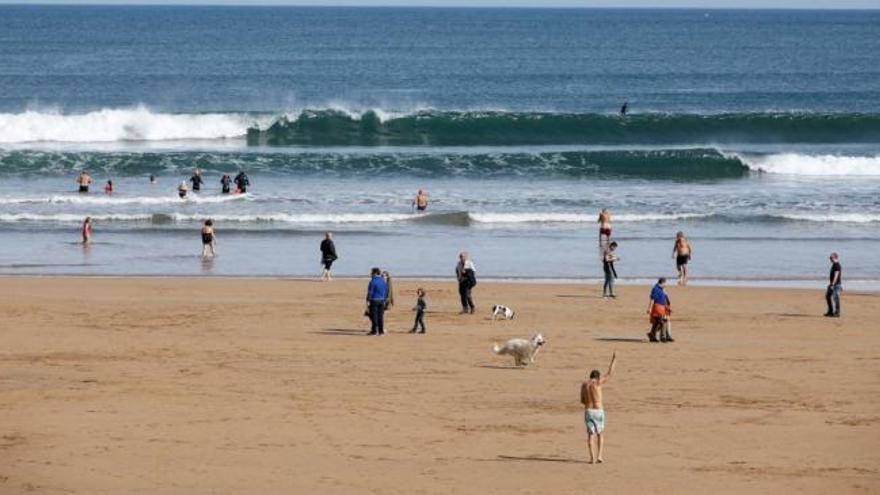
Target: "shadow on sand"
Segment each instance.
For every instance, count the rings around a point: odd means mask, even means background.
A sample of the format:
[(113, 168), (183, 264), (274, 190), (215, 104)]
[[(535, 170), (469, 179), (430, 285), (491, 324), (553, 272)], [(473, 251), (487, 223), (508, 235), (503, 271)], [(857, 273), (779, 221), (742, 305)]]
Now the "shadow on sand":
[(332, 328), (330, 329), (325, 329), (316, 331), (311, 333), (318, 334), (326, 335), (345, 336), (366, 336), (368, 330), (360, 329), (344, 329)]
[(643, 338), (623, 337), (600, 337), (593, 340), (608, 342), (613, 342), (636, 343), (650, 343), (647, 339)]
[(587, 464), (585, 460), (567, 458), (536, 456), (514, 456), (500, 455), (494, 460), (501, 461), (525, 461), (548, 462), (566, 463)]

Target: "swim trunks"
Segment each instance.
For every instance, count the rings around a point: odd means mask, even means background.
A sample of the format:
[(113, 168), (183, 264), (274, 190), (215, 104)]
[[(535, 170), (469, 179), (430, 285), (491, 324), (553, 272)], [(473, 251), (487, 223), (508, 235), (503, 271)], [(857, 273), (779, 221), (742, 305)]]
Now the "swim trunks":
[(690, 255), (678, 255), (676, 258), (676, 263), (678, 267), (684, 266), (688, 263), (690, 259)]
[(605, 425), (605, 414), (603, 409), (586, 409), (584, 415), (585, 422), (587, 429), (590, 434), (600, 434), (604, 431)]
[(611, 228), (600, 228), (600, 234), (605, 236), (610, 237), (612, 232)]
[(89, 191), (89, 186), (87, 185), (80, 185), (79, 188), (79, 192), (82, 193), (88, 193)]

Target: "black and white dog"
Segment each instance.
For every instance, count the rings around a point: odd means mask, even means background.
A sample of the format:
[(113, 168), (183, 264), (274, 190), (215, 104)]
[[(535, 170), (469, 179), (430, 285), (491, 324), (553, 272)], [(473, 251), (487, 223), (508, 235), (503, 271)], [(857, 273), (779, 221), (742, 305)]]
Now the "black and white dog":
[(506, 320), (512, 320), (515, 316), (515, 312), (508, 307), (501, 305), (492, 305), (492, 320), (494, 321), (499, 318)]
[(495, 344), (492, 351), (499, 355), (513, 355), (516, 366), (524, 366), (535, 362), (535, 357), (539, 350), (546, 343), (541, 333), (537, 333), (530, 339), (512, 339), (508, 341), (503, 345)]

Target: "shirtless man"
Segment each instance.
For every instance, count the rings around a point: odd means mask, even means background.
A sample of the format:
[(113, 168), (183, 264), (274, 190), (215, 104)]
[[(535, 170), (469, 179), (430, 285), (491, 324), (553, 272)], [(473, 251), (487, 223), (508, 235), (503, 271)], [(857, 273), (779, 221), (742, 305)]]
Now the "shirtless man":
[(89, 187), (92, 181), (92, 179), (86, 171), (82, 171), (78, 177), (77, 176), (76, 182), (78, 185), (78, 191), (81, 193), (89, 193)]
[[(616, 351), (612, 356), (608, 371), (605, 377), (601, 377), (599, 370), (592, 370), (588, 379), (583, 382), (581, 388), (581, 401), (585, 409), (584, 416), (588, 435), (587, 439), (590, 458), (589, 463), (593, 464), (594, 462), (603, 463), (603, 433), (605, 425), (605, 414), (602, 399), (602, 387), (609, 379), (613, 373), (616, 361)], [(597, 438), (597, 445), (598, 455), (594, 454), (593, 436)]]
[(418, 212), (423, 212), (427, 209), (429, 200), (427, 193), (420, 189), (417, 194), (413, 202), (413, 206)]
[(691, 258), (692, 254), (692, 248), (687, 238), (683, 232), (679, 231), (677, 233), (672, 255), (676, 261), (676, 265), (678, 272), (678, 285), (687, 285), (688, 279), (688, 270), (687, 265)]

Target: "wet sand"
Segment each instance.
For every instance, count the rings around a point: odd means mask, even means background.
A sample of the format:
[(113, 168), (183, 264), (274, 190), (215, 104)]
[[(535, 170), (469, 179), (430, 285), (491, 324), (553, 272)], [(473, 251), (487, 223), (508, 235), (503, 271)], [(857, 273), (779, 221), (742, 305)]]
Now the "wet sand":
[[(387, 314), (390, 336), (366, 337), (362, 300), (367, 280), (326, 283), (272, 279), (2, 278), (0, 286), (0, 493), (81, 493), (85, 494), (310, 493), (878, 493), (880, 478), (880, 295), (844, 293), (842, 319), (825, 319), (823, 293), (814, 291), (726, 288), (669, 288), (674, 308), (674, 344), (648, 344), (645, 336), (648, 287), (622, 287), (617, 301), (601, 300), (598, 286), (481, 283), (474, 291), (480, 314), (460, 317), (454, 283), (396, 281), (396, 307)], [(606, 369), (613, 350), (619, 354), (618, 370), (605, 390), (607, 418), (605, 465), (587, 465), (578, 383), (591, 368)], [(548, 341), (532, 367), (513, 369), (512, 359), (491, 354), (492, 342), (530, 335), (540, 330)], [(416, 286), (428, 289), (428, 335), (409, 336)], [(492, 303), (508, 304), (518, 312), (514, 321), (491, 323), (488, 312)]]

